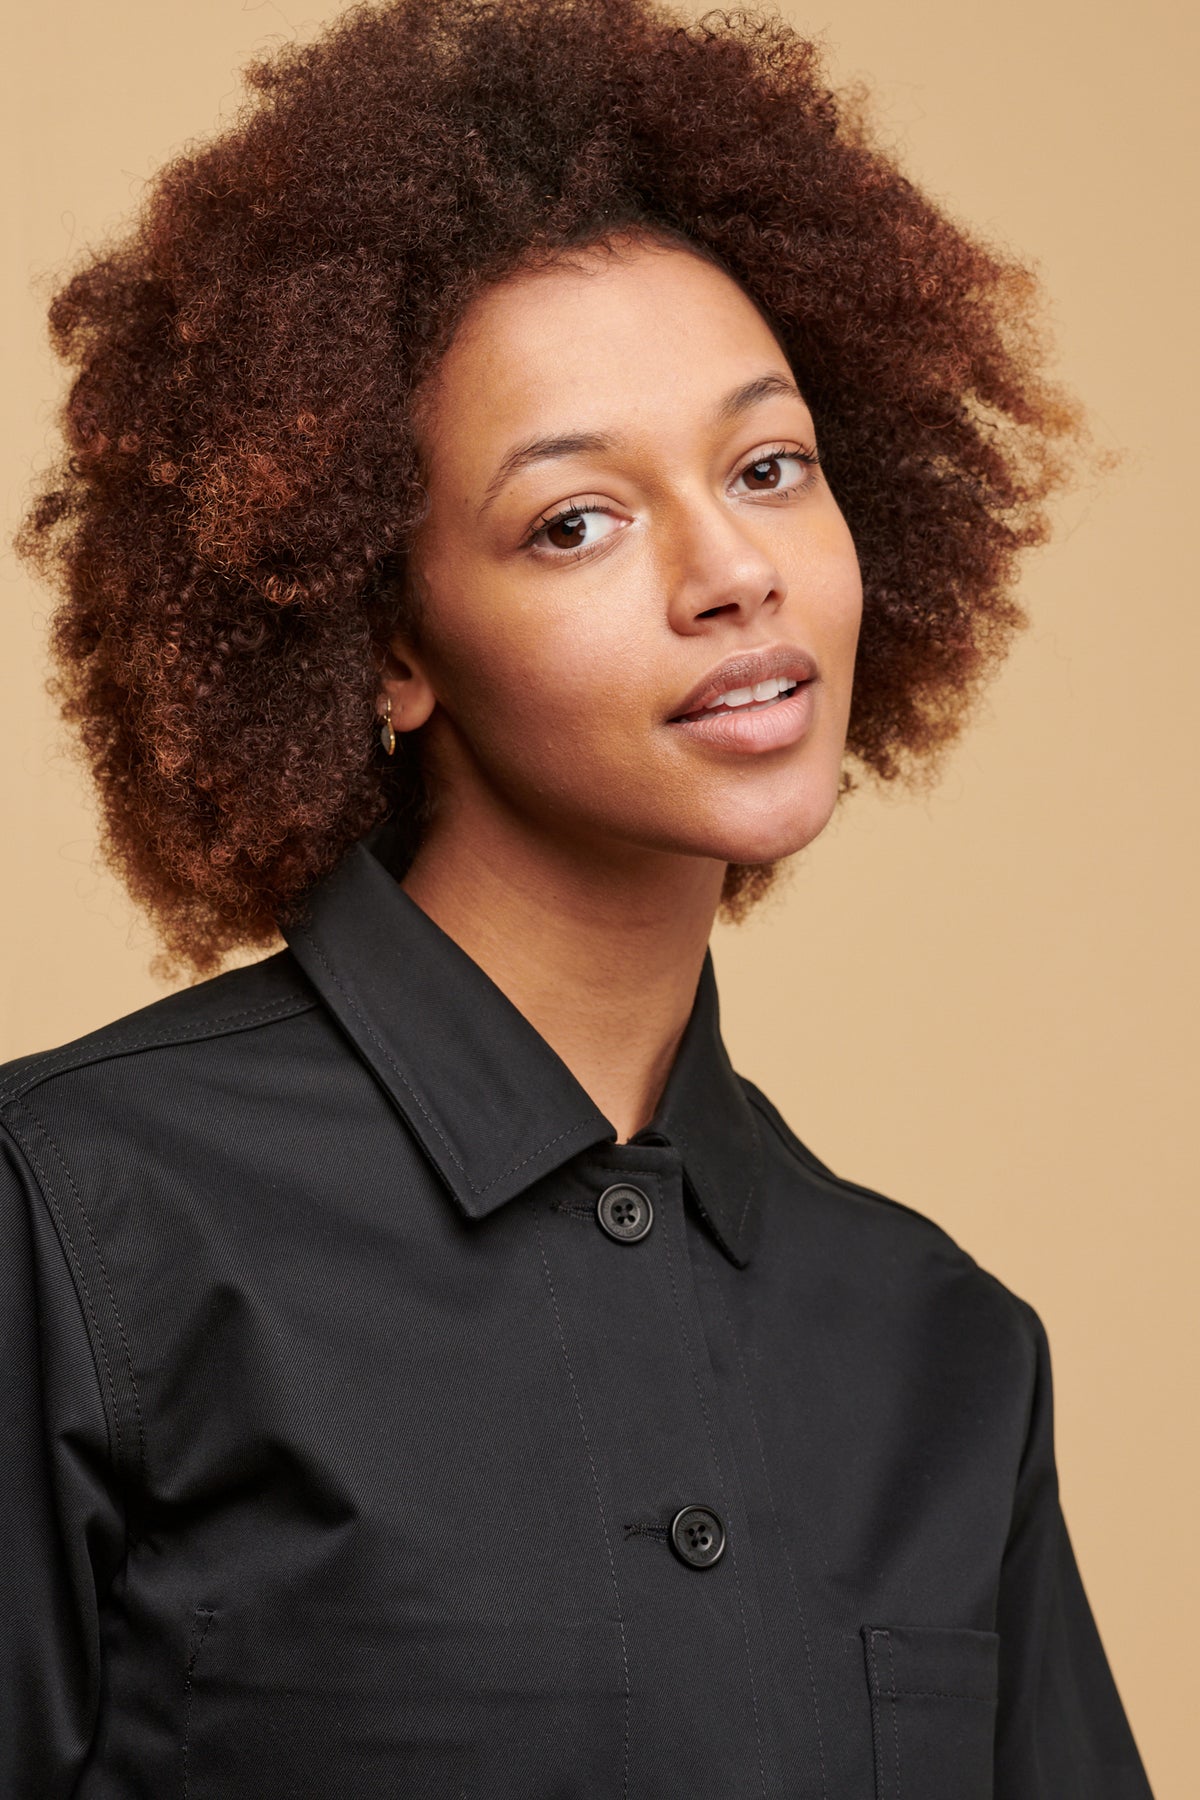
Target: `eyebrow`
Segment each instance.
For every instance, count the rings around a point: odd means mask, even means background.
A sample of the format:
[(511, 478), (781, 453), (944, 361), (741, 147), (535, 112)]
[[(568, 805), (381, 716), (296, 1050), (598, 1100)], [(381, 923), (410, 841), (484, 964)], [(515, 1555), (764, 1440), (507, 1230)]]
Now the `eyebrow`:
[[(596, 453), (610, 451), (618, 447), (621, 441), (620, 435), (610, 432), (595, 431), (556, 434), (530, 440), (511, 449), (502, 460), (486, 490), (477, 515), (482, 516), (505, 484), (519, 471), (535, 463), (591, 452)], [(713, 410), (711, 417), (714, 426), (726, 425), (767, 397), (783, 396), (804, 402), (799, 389), (791, 378), (776, 372), (769, 372), (740, 385), (724, 396)]]

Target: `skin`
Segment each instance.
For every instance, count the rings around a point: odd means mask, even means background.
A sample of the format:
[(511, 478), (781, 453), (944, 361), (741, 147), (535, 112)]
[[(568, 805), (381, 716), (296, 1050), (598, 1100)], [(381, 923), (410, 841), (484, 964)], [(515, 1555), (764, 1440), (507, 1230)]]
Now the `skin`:
[[(861, 574), (848, 528), (822, 472), (785, 453), (819, 446), (813, 418), (799, 392), (772, 392), (718, 424), (715, 407), (740, 386), (770, 374), (793, 386), (794, 375), (768, 324), (735, 281), (685, 250), (626, 235), (554, 266), (511, 276), (475, 298), (423, 396), (417, 417), (430, 506), (409, 558), (419, 626), (392, 639), (382, 676), (398, 732), (416, 731), (436, 801), (434, 818), (403, 887), (485, 970), (564, 1060), (625, 1141), (651, 1119), (689, 1014), (728, 862), (765, 863), (795, 854), (822, 830), (836, 805), (862, 605)], [(817, 661), (812, 724), (798, 742), (753, 754), (717, 747), (668, 722), (697, 683), (728, 656), (782, 644), (803, 648)], [(531, 462), (486, 496), (508, 452), (531, 439), (582, 432), (610, 433), (614, 445)], [(581, 516), (531, 535), (566, 504)]]

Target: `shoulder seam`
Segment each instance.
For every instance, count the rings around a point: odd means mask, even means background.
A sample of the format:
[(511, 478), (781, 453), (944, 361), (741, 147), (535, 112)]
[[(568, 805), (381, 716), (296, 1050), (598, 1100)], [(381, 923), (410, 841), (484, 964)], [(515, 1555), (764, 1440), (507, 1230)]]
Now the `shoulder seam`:
[(980, 1264), (976, 1264), (980, 1272), (1000, 1293), (1015, 1312), (1018, 1320), (1022, 1327), (1027, 1330), (1035, 1344), (1039, 1333), (1044, 1332), (1044, 1325), (1039, 1313), (1022, 1295), (1018, 1293), (992, 1271)]
[(862, 1196), (909, 1215), (934, 1230), (962, 1256), (976, 1267), (980, 1266), (947, 1229), (925, 1213), (878, 1191), (839, 1175), (816, 1157), (787, 1127), (783, 1128), (774, 1108), (753, 1084), (743, 1080), (750, 1102), (771, 1127), (786, 1149), (791, 1150), (807, 1168), (839, 1189)]
[[(52, 1183), (26, 1132), (22, 1132), (13, 1116), (0, 1126), (24, 1162), (32, 1185), (49, 1219), (74, 1295), (78, 1313), (90, 1351), (95, 1388), (105, 1426), (108, 1460), (122, 1490), (122, 1506), (127, 1550), (130, 1539), (129, 1513), (124, 1489), (130, 1473), (113, 1364), (83, 1258)], [(57, 1145), (53, 1146), (69, 1185), (79, 1198)], [(34, 1129), (43, 1130), (42, 1122), (27, 1108), (22, 1108)], [(139, 1440), (137, 1467), (142, 1467), (144, 1447)], [(108, 1287), (107, 1271), (100, 1261), (103, 1280)], [(84, 1220), (99, 1255), (89, 1220)], [(138, 1435), (140, 1440), (142, 1421), (138, 1418)], [(109, 1285), (109, 1302), (114, 1303)]]
[(738, 1076), (739, 1080), (751, 1105), (771, 1128), (786, 1148), (795, 1152), (806, 1166), (836, 1181), (841, 1179), (786, 1127), (777, 1112), (760, 1089), (746, 1077)]
[(102, 1038), (106, 1028), (101, 1028), (102, 1041), (88, 1048), (86, 1040), (64, 1047), (61, 1051), (43, 1053), (48, 1060), (24, 1059), (7, 1085), (0, 1087), (0, 1107), (6, 1106), (57, 1074), (146, 1049), (199, 1040), (271, 1022), (318, 1008), (319, 1000), (310, 994), (265, 1003), (188, 1026), (180, 1026), (128, 1040)]

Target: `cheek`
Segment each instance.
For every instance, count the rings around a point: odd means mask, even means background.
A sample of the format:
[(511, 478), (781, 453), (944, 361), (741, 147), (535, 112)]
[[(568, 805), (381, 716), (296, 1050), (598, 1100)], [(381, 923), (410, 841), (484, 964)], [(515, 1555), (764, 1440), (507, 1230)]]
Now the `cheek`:
[(518, 773), (537, 788), (567, 790), (600, 777), (606, 764), (619, 771), (624, 750), (633, 758), (633, 733), (622, 729), (622, 712), (631, 718), (645, 701), (636, 684), (647, 666), (631, 622), (618, 619), (610, 597), (606, 604), (579, 591), (565, 601), (531, 604), (527, 595), (499, 598), (444, 640), (437, 657), (439, 698), (457, 730), (481, 760), (493, 768)]
[(848, 694), (852, 682), (862, 621), (863, 603), (862, 585), (856, 567), (853, 581), (843, 586), (837, 598), (837, 603), (833, 611), (831, 627), (836, 643), (842, 681)]
[(804, 595), (803, 610), (814, 634), (813, 648), (822, 664), (828, 686), (847, 699), (852, 678), (863, 611), (862, 579), (857, 555), (848, 530), (840, 516), (821, 555), (803, 575), (796, 590)]

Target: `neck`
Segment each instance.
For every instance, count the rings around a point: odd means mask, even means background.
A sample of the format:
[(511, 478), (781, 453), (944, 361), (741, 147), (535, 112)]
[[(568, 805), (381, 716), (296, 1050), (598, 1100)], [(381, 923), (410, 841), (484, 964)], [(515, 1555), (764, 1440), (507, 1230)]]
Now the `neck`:
[(719, 897), (726, 864), (711, 859), (660, 852), (617, 853), (606, 859), (559, 842), (534, 841), (493, 818), (482, 831), (431, 830), (401, 884), (412, 899), (475, 960), (558, 1054), (625, 1141), (651, 1120), (690, 1014)]

